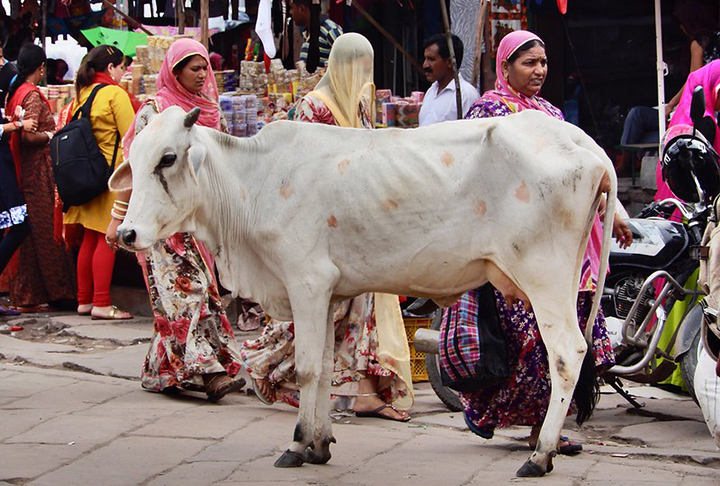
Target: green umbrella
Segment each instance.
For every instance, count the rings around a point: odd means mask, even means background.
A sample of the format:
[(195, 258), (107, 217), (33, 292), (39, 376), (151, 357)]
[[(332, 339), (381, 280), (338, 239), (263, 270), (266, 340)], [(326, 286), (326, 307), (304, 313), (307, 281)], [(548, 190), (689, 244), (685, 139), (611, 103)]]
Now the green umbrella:
[(105, 44), (114, 46), (120, 49), (126, 55), (131, 56), (135, 55), (136, 46), (141, 45), (147, 45), (148, 34), (129, 31), (117, 30), (101, 27), (97, 27), (90, 29), (80, 31), (92, 45), (96, 46)]

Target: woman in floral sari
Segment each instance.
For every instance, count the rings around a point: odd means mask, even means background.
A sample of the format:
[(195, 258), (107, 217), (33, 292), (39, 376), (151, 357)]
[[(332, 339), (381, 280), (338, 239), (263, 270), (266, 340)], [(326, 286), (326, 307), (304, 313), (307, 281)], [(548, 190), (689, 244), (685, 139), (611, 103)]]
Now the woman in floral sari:
[[(409, 363), (409, 353), (397, 296), (382, 294), (363, 294), (353, 299), (336, 304), (333, 308), (335, 328), (335, 355), (332, 394), (337, 397), (334, 408), (350, 408), (360, 417), (373, 417), (401, 421), (410, 420), (409, 414), (403, 410), (410, 407), (413, 399)], [(295, 111), (295, 121), (368, 129), (373, 127), (374, 86), (373, 81), (373, 50), (367, 39), (360, 35), (351, 33), (340, 36), (333, 45), (328, 62), (328, 70), (315, 89), (301, 100)], [(299, 401), (294, 375), (294, 323), (273, 320), (265, 328), (259, 339), (242, 343), (241, 356), (253, 379), (256, 393), (261, 400), (268, 404), (279, 400), (298, 407)]]
[[(139, 257), (145, 273), (155, 322), (155, 332), (142, 369), (142, 387), (152, 391), (170, 391), (180, 388), (205, 391), (210, 401), (217, 401), (228, 393), (241, 389), (245, 383), (244, 378), (232, 379), (240, 370), (238, 349), (231, 326), (222, 307), (213, 270), (213, 261), (205, 246), (188, 233), (177, 233), (155, 245)], [(174, 42), (167, 52), (157, 80), (157, 95), (142, 106), (123, 141), (123, 148), (127, 157), (131, 143), (137, 133), (144, 128), (152, 117), (170, 106), (179, 106), (188, 111), (196, 107), (202, 108), (198, 124), (220, 130), (222, 119), (217, 101), (218, 94), (214, 75), (210, 66), (208, 53), (202, 44), (190, 39), (181, 39)], [(130, 195), (127, 187), (113, 186), (113, 190), (124, 193), (115, 204), (106, 236), (110, 245), (116, 248), (116, 231), (124, 215)]]
[[(549, 404), (551, 387), (547, 355), (533, 312), (525, 309), (522, 303), (512, 305), (505, 301), (500, 291), (494, 290), (495, 299), (501, 325), (507, 341), (510, 378), (503, 383), (485, 387), (461, 395), (466, 423), (473, 432), (485, 438), (491, 438), (495, 428), (516, 425), (532, 425), (529, 445), (535, 449), (539, 432)], [(496, 63), (496, 89), (485, 93), (468, 111), (466, 118), (481, 118), (507, 116), (525, 110), (537, 110), (564, 121), (560, 110), (538, 95), (547, 75), (547, 61), (544, 44), (540, 38), (528, 31), (515, 31), (505, 36), (499, 45)], [(596, 287), (602, 231), (600, 220), (596, 218), (583, 263), (577, 306), (580, 327), (584, 332)], [(614, 365), (614, 356), (601, 311), (593, 324), (593, 341), (590, 350), (593, 354), (596, 367), (602, 370)], [(615, 233), (625, 247), (633, 238), (626, 224), (615, 216)], [(576, 453), (583, 447), (561, 436), (557, 449), (561, 454)], [(468, 293), (456, 306), (473, 306), (476, 293)]]

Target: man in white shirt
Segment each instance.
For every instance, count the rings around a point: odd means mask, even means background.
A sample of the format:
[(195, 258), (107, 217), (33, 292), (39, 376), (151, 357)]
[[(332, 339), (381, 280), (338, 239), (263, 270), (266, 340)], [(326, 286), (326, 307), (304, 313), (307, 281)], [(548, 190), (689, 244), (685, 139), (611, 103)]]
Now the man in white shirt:
[[(423, 102), (419, 115), (419, 125), (424, 126), (445, 121), (458, 119), (456, 104), (456, 86), (453, 69), (446, 38), (444, 34), (436, 34), (428, 39), (425, 43), (423, 67), (427, 80), (433, 83), (426, 93)], [(472, 105), (479, 97), (479, 92), (458, 73), (462, 100), (462, 114), (465, 115)], [(463, 43), (457, 36), (452, 35), (453, 44), (457, 66), (461, 66), (463, 55)]]

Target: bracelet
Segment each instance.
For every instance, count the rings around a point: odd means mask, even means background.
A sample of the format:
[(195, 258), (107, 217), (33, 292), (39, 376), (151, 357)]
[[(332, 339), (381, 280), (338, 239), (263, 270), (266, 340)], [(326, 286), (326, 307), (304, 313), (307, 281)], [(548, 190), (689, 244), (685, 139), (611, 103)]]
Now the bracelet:
[(23, 129), (23, 124), (21, 121), (17, 120), (13, 122), (13, 123), (16, 129), (21, 130)]
[(48, 137), (48, 144), (51, 141), (54, 135), (53, 133), (49, 131), (44, 131), (46, 132), (42, 132)]
[(114, 209), (109, 213), (111, 214), (112, 218), (116, 219), (122, 222), (125, 218), (125, 214), (120, 214), (116, 213)]

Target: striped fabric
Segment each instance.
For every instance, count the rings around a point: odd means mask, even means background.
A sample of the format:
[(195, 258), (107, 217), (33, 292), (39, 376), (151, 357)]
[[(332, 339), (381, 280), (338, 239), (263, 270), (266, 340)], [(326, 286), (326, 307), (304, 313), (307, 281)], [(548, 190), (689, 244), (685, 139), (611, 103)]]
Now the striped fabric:
[[(343, 30), (340, 26), (328, 18), (325, 18), (320, 25), (319, 48), (319, 63), (318, 67), (325, 67), (329, 56), (330, 50), (337, 37), (343, 34)], [(308, 51), (309, 47), (308, 30), (306, 29), (304, 33), (305, 37), (305, 42), (302, 44), (300, 56), (301, 61), (307, 61)]]
[(450, 307), (443, 310), (443, 318), (441, 326), (440, 347), (440, 364), (443, 370), (452, 381), (459, 381), (463, 379), (472, 379), (475, 375), (475, 364), (480, 357), (480, 339), (477, 326), (479, 290), (475, 289), (463, 294), (460, 300)]

